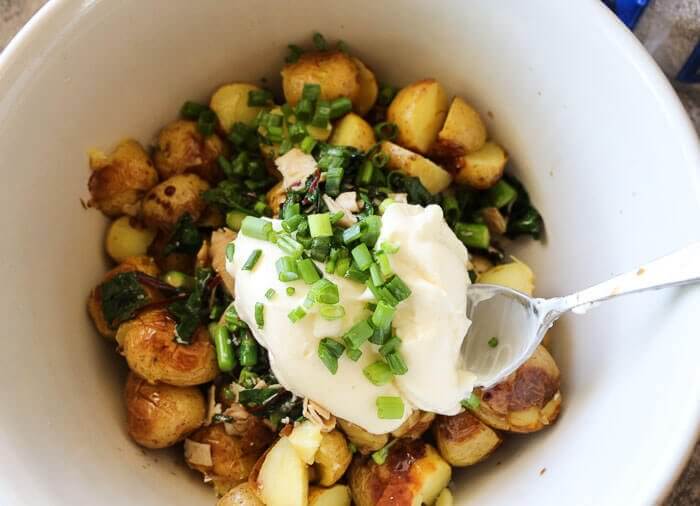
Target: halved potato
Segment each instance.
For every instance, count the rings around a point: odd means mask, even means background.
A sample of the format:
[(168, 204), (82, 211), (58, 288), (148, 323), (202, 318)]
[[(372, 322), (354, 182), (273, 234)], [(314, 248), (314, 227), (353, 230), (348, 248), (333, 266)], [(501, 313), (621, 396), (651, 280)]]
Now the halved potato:
[(359, 75), (358, 75), (360, 87), (356, 100), (353, 103), (353, 108), (360, 116), (364, 116), (373, 107), (378, 95), (378, 85), (374, 73), (360, 60), (356, 57), (352, 57), (353, 62), (355, 63), (358, 69)]
[(438, 416), (433, 428), (438, 449), (443, 458), (452, 466), (462, 467), (474, 464), (482, 460), (492, 453), (501, 444), (501, 437), (467, 410), (455, 416)]
[(421, 437), (430, 427), (436, 416), (434, 413), (418, 410), (414, 410), (402, 425), (391, 433), (394, 438), (401, 438), (416, 439)]
[(398, 131), (396, 142), (408, 149), (424, 154), (428, 153), (436, 139), (439, 131), (444, 123), (448, 108), (448, 99), (442, 86), (434, 79), (425, 79), (411, 84), (400, 90), (389, 106), (387, 113), (387, 121), (396, 124)]
[(450, 105), (444, 125), (438, 134), (436, 142), (432, 149), (433, 153), (438, 156), (447, 157), (461, 156), (480, 149), (484, 146), (487, 136), (486, 128), (479, 114), (472, 107), (459, 97), (455, 97)]
[(311, 487), (309, 491), (309, 506), (350, 506), (351, 502), (351, 495), (349, 487), (342, 485), (336, 485), (330, 488), (316, 487)]
[(264, 107), (248, 106), (248, 100), (249, 92), (262, 89), (255, 85), (247, 83), (232, 83), (221, 86), (217, 89), (212, 96), (210, 102), (210, 107), (216, 114), (219, 121), (219, 125), (223, 132), (228, 133), (236, 122), (240, 122), (250, 125)]
[(346, 440), (342, 433), (337, 430), (323, 433), (319, 447), (314, 458), (315, 462), (314, 467), (319, 485), (330, 486), (336, 483), (344, 474), (351, 462), (352, 456)]
[(308, 468), (300, 458), (294, 447), (287, 437), (282, 436), (261, 458), (261, 463), (258, 470), (251, 473), (249, 480), (251, 487), (266, 506), (306, 506), (308, 502)]
[(332, 145), (351, 146), (363, 151), (369, 150), (376, 142), (374, 131), (370, 124), (358, 115), (354, 113), (348, 113), (336, 123), (329, 141)]
[(453, 496), (451, 492), (448, 488), (445, 488), (440, 494), (437, 499), (434, 506), (453, 506), (454, 502)]
[(471, 152), (454, 160), (458, 172), (454, 179), (459, 183), (466, 184), (476, 189), (483, 190), (492, 187), (502, 177), (505, 166), (508, 160), (507, 153), (497, 144), (491, 141), (484, 144), (479, 150)]
[(371, 453), (384, 447), (388, 442), (389, 438), (389, 434), (372, 434), (357, 425), (343, 419), (337, 418), (337, 423), (350, 441), (354, 444), (359, 452), (364, 455)]
[(244, 482), (229, 490), (225, 495), (220, 498), (216, 504), (216, 506), (265, 506), (254, 493), (247, 482)]
[(126, 216), (122, 216), (111, 223), (105, 238), (105, 248), (109, 256), (118, 263), (129, 257), (145, 255), (156, 234), (155, 230), (147, 228), (132, 217)]
[(304, 421), (295, 425), (291, 433), (288, 437), (290, 442), (297, 452), (304, 463), (310, 465), (314, 463), (316, 454), (322, 441), (322, 435), (320, 426), (309, 421)]
[(319, 84), (321, 88), (320, 98), (324, 100), (333, 100), (340, 97), (349, 97), (354, 105), (360, 93), (360, 72), (356, 64), (351, 57), (344, 53), (337, 51), (332, 52), (308, 52), (301, 55), (297, 62), (285, 65), (281, 72), (283, 89), (285, 100), (294, 106), (301, 98), (304, 85), (310, 83)]
[(451, 174), (427, 158), (420, 155), (391, 142), (385, 141), (381, 143), (381, 152), (385, 154), (388, 158), (387, 166), (389, 170), (398, 170), (411, 176), (418, 177), (425, 188), (433, 194), (439, 193), (448, 187), (452, 180)]
[(350, 468), (349, 481), (353, 499), (357, 506), (419, 506), (423, 504), (432, 504), (449, 482), (451, 477), (451, 468), (442, 458), (434, 448), (421, 440), (401, 440), (391, 447), (385, 463), (379, 465), (367, 456), (356, 456)]
[(510, 263), (498, 265), (487, 270), (479, 275), (477, 279), (477, 283), (492, 284), (508, 287), (522, 292), (528, 295), (533, 296), (535, 277), (531, 269), (524, 263), (516, 260)]

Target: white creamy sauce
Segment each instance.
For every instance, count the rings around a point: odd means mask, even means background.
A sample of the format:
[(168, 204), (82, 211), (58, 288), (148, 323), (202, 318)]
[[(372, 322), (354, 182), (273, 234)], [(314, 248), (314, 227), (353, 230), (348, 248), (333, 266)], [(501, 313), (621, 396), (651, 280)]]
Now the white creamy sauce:
[[(283, 386), (298, 395), (313, 400), (337, 416), (352, 422), (375, 434), (386, 433), (398, 428), (415, 408), (452, 416), (461, 410), (460, 402), (472, 391), (475, 376), (464, 368), (460, 349), (470, 323), (466, 315), (466, 293), (469, 283), (466, 249), (448, 227), (438, 206), (423, 207), (404, 204), (390, 205), (382, 218), (382, 231), (376, 247), (387, 241), (399, 246), (399, 251), (389, 256), (392, 268), (412, 290), (411, 296), (398, 305), (393, 324), (402, 342), (400, 351), (408, 367), (407, 373), (382, 386), (375, 386), (366, 379), (361, 369), (380, 358), (375, 346), (368, 342), (362, 346), (363, 356), (355, 363), (344, 355), (340, 358), (337, 373), (333, 376), (317, 356), (318, 341), (324, 337), (339, 337), (357, 322), (370, 316), (365, 304), (374, 298), (362, 284), (332, 275), (324, 275), (338, 285), (341, 303), (345, 309), (345, 318), (326, 322), (313, 307), (305, 317), (293, 324), (287, 314), (302, 304), (310, 288), (302, 280), (284, 284), (278, 280), (275, 262), (284, 254), (275, 244), (238, 234), (233, 261), (227, 263), (227, 270), (235, 279), (235, 306), (240, 316), (249, 326), (257, 341), (268, 350), (273, 372)], [(400, 396), (405, 401), (404, 417), (396, 420), (378, 419), (375, 399), (379, 396)], [(263, 251), (253, 271), (242, 271), (241, 267), (255, 248)], [(254, 309), (256, 301), (264, 303), (264, 329), (258, 329), (255, 322)], [(268, 301), (263, 294), (272, 287), (277, 294)], [(285, 290), (291, 285), (296, 292), (289, 297)], [(273, 228), (280, 229), (280, 222), (273, 220)]]

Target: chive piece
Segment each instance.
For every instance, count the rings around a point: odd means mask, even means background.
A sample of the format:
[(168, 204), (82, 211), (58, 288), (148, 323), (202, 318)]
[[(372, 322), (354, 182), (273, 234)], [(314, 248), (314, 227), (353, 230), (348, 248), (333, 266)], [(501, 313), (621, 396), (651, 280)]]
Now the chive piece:
[(309, 297), (315, 302), (326, 304), (337, 304), (339, 301), (339, 294), (338, 287), (336, 284), (325, 278), (321, 278), (312, 285), (309, 291)]
[(318, 32), (314, 32), (312, 40), (315, 47), (318, 51), (326, 51), (327, 49), (327, 43), (323, 35)]
[(349, 98), (345, 97), (341, 97), (332, 101), (330, 105), (330, 118), (333, 119), (339, 118), (352, 110), (352, 102)]
[(325, 304), (321, 304), (319, 311), (321, 317), (327, 320), (331, 321), (343, 318), (345, 315), (345, 310), (343, 306), (338, 304), (334, 305)]
[(314, 83), (305, 83), (302, 90), (302, 98), (309, 100), (312, 102), (316, 102), (320, 96), (321, 90), (320, 84)]
[(367, 159), (359, 168), (356, 180), (357, 185), (365, 187), (369, 186), (372, 182), (374, 171), (374, 165)]
[(402, 400), (400, 397), (390, 396), (380, 396), (376, 398), (377, 415), (379, 419), (399, 419), (403, 417), (404, 411), (404, 405)]
[(362, 234), (362, 230), (359, 222), (355, 224), (348, 228), (343, 231), (343, 241), (345, 244), (349, 244), (361, 238)]
[(372, 383), (377, 386), (381, 386), (390, 382), (393, 377), (391, 370), (385, 361), (377, 361), (363, 368), (363, 375)]
[(370, 268), (373, 262), (372, 257), (365, 243), (362, 243), (352, 249), (351, 253), (353, 258), (357, 265), (360, 270), (365, 271)]
[(370, 266), (369, 270), (371, 279), (375, 286), (380, 286), (384, 284), (384, 277), (381, 272), (379, 265), (374, 261)]
[(387, 254), (382, 252), (376, 254), (375, 257), (381, 273), (384, 278), (388, 278), (394, 274)]
[(370, 215), (363, 219), (361, 223), (361, 226), (363, 230), (361, 240), (370, 247), (374, 246), (381, 232), (381, 217), (374, 215)]
[(317, 352), (320, 359), (332, 374), (336, 374), (338, 366), (338, 360), (346, 348), (343, 344), (331, 338), (324, 338), (319, 341)]
[(337, 212), (330, 214), (330, 221), (332, 225), (336, 224), (339, 221), (346, 215), (343, 211), (337, 211)]
[(362, 351), (358, 349), (354, 348), (347, 348), (346, 350), (346, 354), (349, 359), (355, 362), (357, 362), (362, 355)]
[(349, 268), (346, 272), (344, 276), (345, 278), (350, 279), (356, 282), (360, 283), (364, 283), (368, 280), (369, 276), (366, 272), (360, 270), (356, 265), (357, 264), (352, 263)]
[(390, 354), (397, 351), (400, 347), (401, 343), (401, 339), (396, 336), (391, 337), (382, 344), (379, 350), (380, 354), (385, 357)]
[(385, 253), (389, 254), (393, 254), (397, 253), (400, 249), (400, 245), (384, 241), (386, 242), (382, 242), (381, 246), (381, 250)]
[(387, 208), (391, 205), (395, 203), (395, 200), (391, 198), (385, 198), (381, 203), (379, 207), (379, 212), (382, 216), (385, 213)]
[(249, 335), (247, 335), (242, 338), (239, 348), (239, 361), (242, 366), (249, 367), (255, 366), (258, 361), (258, 349), (257, 344), (253, 338)]
[(389, 160), (389, 156), (382, 152), (378, 152), (371, 156), (372, 163), (376, 166), (375, 167), (382, 169), (380, 168), (382, 168), (386, 166)]
[(258, 249), (253, 250), (248, 258), (242, 267), (242, 270), (252, 271), (262, 254), (262, 250)]
[(295, 323), (302, 319), (306, 315), (306, 311), (300, 306), (299, 306), (294, 309), (288, 313), (288, 318), (293, 322), (291, 323)]
[(468, 398), (461, 401), (462, 406), (467, 409), (474, 410), (479, 408), (480, 404), (480, 399), (473, 391)]
[(251, 216), (246, 216), (242, 221), (240, 230), (242, 234), (260, 240), (267, 240), (269, 235), (272, 230), (272, 226), (271, 222), (263, 219)]
[(197, 122), (197, 128), (200, 134), (201, 134), (205, 137), (211, 136), (214, 132), (216, 126), (217, 118), (216, 114), (212, 111), (210, 109), (206, 109), (200, 113)]
[(296, 259), (290, 256), (283, 256), (277, 260), (275, 264), (278, 275), (278, 279), (283, 282), (289, 282), (294, 281), (300, 279), (300, 277), (296, 263)]
[(411, 294), (411, 290), (399, 276), (395, 275), (388, 283), (386, 283), (385, 287), (398, 302), (400, 302), (408, 298)]
[(374, 130), (378, 141), (387, 140), (391, 140), (395, 139), (398, 133), (398, 128), (396, 124), (388, 122), (382, 122), (375, 125)]
[(377, 103), (382, 106), (388, 106), (391, 102), (395, 96), (398, 90), (390, 85), (382, 84), (378, 94)]
[(304, 246), (296, 240), (289, 234), (278, 234), (277, 239), (277, 246), (283, 251), (294, 258), (298, 258), (303, 252)]
[(270, 288), (265, 292), (265, 298), (269, 300), (273, 299), (275, 297), (276, 293), (276, 292), (274, 289)]
[(287, 220), (294, 216), (301, 214), (301, 207), (299, 203), (293, 203), (292, 204), (290, 200), (289, 203), (285, 202), (283, 209), (283, 220)]
[(289, 218), (282, 221), (282, 227), (286, 232), (291, 233), (297, 230), (300, 224), (304, 221), (304, 217), (301, 215), (294, 215)]
[(230, 372), (236, 367), (236, 360), (230, 338), (227, 328), (223, 325), (214, 324), (210, 330), (212, 330), (211, 335), (214, 342), (219, 369), (223, 372)]
[(468, 247), (472, 247), (480, 249), (487, 249), (490, 242), (490, 235), (487, 226), (483, 224), (457, 222), (454, 227), (454, 231), (458, 238)]
[(286, 292), (287, 296), (291, 296), (295, 294), (295, 287), (294, 287), (291, 286), (286, 288)]
[(279, 156), (281, 156), (285, 154), (293, 148), (293, 144), (291, 140), (289, 139), (283, 139), (279, 147)]
[(254, 314), (257, 327), (261, 330), (264, 326), (264, 304), (260, 302), (256, 302), (254, 309)]
[(187, 119), (194, 120), (198, 119), (199, 115), (204, 111), (208, 109), (207, 105), (200, 104), (196, 102), (190, 101), (186, 101), (183, 105), (180, 111), (181, 116)]
[(331, 166), (326, 173), (326, 183), (325, 190), (328, 195), (332, 197), (336, 197), (340, 192), (341, 183), (344, 176), (344, 168), (341, 166)]
[(307, 217), (308, 221), (310, 234), (312, 238), (319, 237), (331, 237), (333, 234), (328, 212), (320, 214), (312, 214)]
[(168, 271), (163, 277), (163, 281), (172, 286), (176, 288), (179, 288), (190, 291), (195, 289), (195, 279), (191, 276), (185, 274), (181, 272), (172, 270), (174, 271)]
[(249, 91), (248, 96), (248, 100), (247, 105), (251, 107), (259, 107), (267, 105), (271, 101), (273, 97), (272, 92), (268, 90), (263, 89), (261, 90), (253, 90)]
[(285, 63), (296, 63), (303, 52), (303, 49), (298, 46), (299, 45), (290, 44), (287, 46), (291, 53), (285, 58)]
[(457, 222), (459, 218), (461, 213), (459, 203), (455, 195), (451, 193), (445, 192), (443, 195), (443, 199), (441, 204), (443, 211), (445, 220), (451, 227)]
[(247, 215), (243, 212), (234, 210), (227, 213), (225, 219), (227, 227), (235, 231), (240, 231), (243, 221)]
[(368, 320), (362, 320), (347, 331), (343, 337), (347, 342), (351, 344), (351, 348), (357, 349), (372, 335), (374, 330)]
[(376, 451), (371, 454), (372, 459), (375, 463), (379, 465), (383, 465), (388, 457), (390, 448), (399, 440), (395, 439), (380, 449)]
[(487, 197), (490, 203), (493, 207), (500, 208), (510, 204), (517, 196), (517, 192), (515, 188), (502, 179), (487, 191)]
[(334, 272), (334, 274), (338, 276), (345, 277), (350, 267), (351, 263), (350, 258), (346, 257), (337, 260)]
[(315, 265), (311, 259), (306, 258), (304, 259), (297, 260), (297, 269), (303, 281), (307, 284), (311, 285), (320, 279), (320, 276)]
[(371, 317), (371, 321), (374, 326), (378, 328), (389, 328), (394, 317), (396, 309), (383, 301), (379, 301), (375, 310)]
[(316, 109), (312, 119), (311, 120), (311, 125), (320, 128), (326, 128), (330, 119), (331, 109), (330, 102), (323, 100), (319, 100), (316, 105)]
[(488, 340), (488, 346), (492, 348), (498, 347), (499, 341), (497, 337), (493, 337)]
[(309, 154), (312, 152), (317, 143), (316, 139), (310, 136), (306, 136), (303, 140), (300, 145), (300, 148), (304, 153)]
[(393, 374), (398, 375), (402, 375), (406, 373), (408, 369), (403, 359), (400, 354), (396, 351), (388, 353), (385, 357), (388, 364)]
[[(384, 327), (380, 328), (375, 328), (373, 333), (369, 340), (374, 345), (382, 346), (386, 343), (391, 340), (391, 327)], [(376, 303), (373, 307), (372, 311), (376, 310)]]

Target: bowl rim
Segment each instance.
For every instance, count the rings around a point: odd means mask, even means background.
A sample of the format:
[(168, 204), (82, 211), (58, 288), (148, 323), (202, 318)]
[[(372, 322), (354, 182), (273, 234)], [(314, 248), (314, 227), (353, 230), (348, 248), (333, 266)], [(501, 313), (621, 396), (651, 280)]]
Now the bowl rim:
[[(580, 4), (579, 8), (592, 10), (591, 15), (586, 17), (593, 23), (593, 27), (606, 35), (607, 39), (616, 42), (616, 50), (629, 62), (633, 64), (639, 76), (651, 90), (671, 124), (675, 124), (679, 143), (687, 160), (696, 199), (700, 206), (700, 139), (694, 125), (669, 80), (634, 34), (600, 0), (589, 0)], [(62, 28), (51, 25), (55, 18), (74, 19), (82, 11), (89, 10), (96, 2), (75, 2), (71, 0), (49, 0), (41, 6), (13, 37), (0, 54), (0, 95), (13, 86), (16, 77), (33, 55), (46, 53), (54, 44), (59, 43), (60, 38), (45, 36)], [(682, 430), (680, 441), (684, 441), (684, 446), (675, 452), (675, 456), (653, 482), (646, 484), (647, 498), (656, 503), (668, 497), (689, 461), (700, 436), (700, 405), (696, 407), (695, 422), (689, 422)]]

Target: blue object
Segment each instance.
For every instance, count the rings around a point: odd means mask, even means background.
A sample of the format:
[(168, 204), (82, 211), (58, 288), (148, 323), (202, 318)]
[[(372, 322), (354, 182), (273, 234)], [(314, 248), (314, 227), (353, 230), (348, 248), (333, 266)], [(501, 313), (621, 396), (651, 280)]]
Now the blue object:
[(603, 0), (606, 5), (611, 9), (630, 30), (634, 29), (645, 8), (649, 5), (649, 0)]
[(688, 83), (700, 83), (700, 40), (691, 54), (677, 75), (675, 80)]

